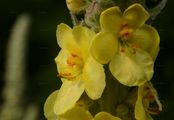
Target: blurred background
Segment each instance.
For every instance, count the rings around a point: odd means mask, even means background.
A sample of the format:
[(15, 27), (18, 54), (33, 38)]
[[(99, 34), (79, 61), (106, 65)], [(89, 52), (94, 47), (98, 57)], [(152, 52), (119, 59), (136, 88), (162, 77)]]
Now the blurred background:
[[(35, 113), (33, 112), (33, 116), (35, 116), (35, 120), (45, 120), (43, 113), (43, 106), (46, 99), (51, 92), (59, 88), (61, 83), (57, 76), (57, 69), (54, 60), (58, 53), (60, 48), (58, 47), (56, 37), (56, 31), (57, 25), (62, 22), (72, 26), (71, 20), (68, 9), (67, 10), (65, 0), (1, 0), (0, 3), (0, 107), (1, 111), (5, 104), (5, 99), (9, 97), (5, 95), (4, 88), (6, 87), (7, 91), (10, 90), (9, 83), (7, 87), (6, 78), (8, 72), (7, 68), (8, 59), (10, 58), (8, 54), (11, 39), (10, 35), (14, 30), (12, 29), (18, 17), (22, 14), (30, 19), (30, 23), (28, 29), (28, 34), (25, 40), (25, 49), (23, 50), (25, 62), (20, 64), (24, 66), (24, 71), (25, 75), (23, 80), (24, 84), (22, 84), (24, 86), (21, 99), (17, 101), (24, 107), (21, 111), (27, 115), (31, 111), (36, 111)], [(155, 120), (172, 120), (174, 117), (173, 110), (174, 112), (174, 45), (174, 16), (173, 11), (174, 1), (168, 0), (166, 7), (164, 9), (153, 22), (153, 26), (157, 28), (161, 37), (161, 41), (160, 46), (161, 48), (155, 64), (155, 73), (152, 81), (155, 87), (158, 91), (161, 102), (162, 101), (164, 108), (163, 112), (158, 116), (155, 116)], [(21, 81), (19, 80), (12, 84), (11, 83), (11, 87), (17, 85), (21, 85)], [(24, 120), (27, 120), (27, 117), (23, 117)], [(3, 119), (0, 115), (0, 120)], [(17, 72), (20, 69), (16, 69)]]

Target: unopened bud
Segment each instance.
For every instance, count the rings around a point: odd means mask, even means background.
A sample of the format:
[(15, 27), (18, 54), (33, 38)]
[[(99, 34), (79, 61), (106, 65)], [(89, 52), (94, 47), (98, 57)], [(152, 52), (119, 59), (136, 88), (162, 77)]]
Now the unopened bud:
[(66, 3), (68, 8), (72, 13), (76, 14), (84, 10), (85, 10), (85, 9), (88, 5), (88, 0), (66, 0)]
[(123, 117), (128, 115), (129, 109), (126, 105), (122, 104), (121, 104), (117, 106), (116, 110), (116, 114), (117, 116), (122, 118)]

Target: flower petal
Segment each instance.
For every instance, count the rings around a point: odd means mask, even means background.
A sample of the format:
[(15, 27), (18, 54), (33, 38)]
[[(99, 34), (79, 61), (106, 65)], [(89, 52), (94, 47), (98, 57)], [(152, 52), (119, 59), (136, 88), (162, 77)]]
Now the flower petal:
[(78, 46), (74, 40), (72, 33), (72, 29), (67, 25), (63, 23), (59, 24), (61, 25), (58, 25), (56, 33), (57, 39), (57, 41), (60, 47), (64, 49), (68, 49), (70, 51), (78, 51)]
[(58, 120), (93, 120), (93, 118), (91, 114), (86, 110), (81, 107), (77, 106), (74, 106), (73, 108), (69, 110), (64, 114), (59, 116), (60, 119)]
[(112, 7), (110, 8), (109, 8), (102, 12), (100, 16), (100, 23), (102, 30), (107, 31), (111, 31), (115, 33), (117, 33), (120, 28), (119, 26), (121, 25), (122, 21), (122, 15), (121, 11), (119, 7)]
[(160, 42), (160, 38), (158, 33), (155, 28), (149, 25), (144, 25), (138, 29), (134, 32), (134, 36), (132, 40), (131, 41), (135, 44), (139, 45), (142, 49), (146, 50), (147, 52), (151, 54), (151, 52), (154, 52), (157, 48), (158, 47)]
[(44, 105), (44, 114), (47, 119), (48, 120), (53, 120), (57, 119), (57, 116), (54, 112), (54, 108), (53, 110), (54, 105), (58, 92), (58, 90), (54, 91), (52, 94), (51, 92), (51, 96), (50, 94), (46, 101)]
[(75, 26), (73, 29), (72, 34), (73, 32), (74, 39), (79, 46), (81, 51), (82, 53), (83, 51), (82, 55), (88, 55), (89, 53), (89, 47), (95, 34), (95, 32), (91, 30), (86, 27), (79, 26)]
[(136, 27), (135, 28), (142, 26), (145, 22), (150, 16), (148, 12), (145, 10), (143, 6), (137, 3), (134, 4), (130, 6), (124, 11), (123, 16), (129, 23), (130, 25), (131, 23), (132, 27)]
[(96, 35), (92, 43), (90, 50), (92, 55), (99, 63), (104, 64), (108, 63), (115, 53), (117, 51), (118, 47), (118, 41), (116, 37), (117, 36), (115, 36), (112, 34), (104, 32), (100, 32), (100, 33)]
[(136, 53), (132, 53), (128, 51), (122, 52), (118, 54), (116, 54), (114, 58), (111, 61), (109, 67), (111, 72), (118, 81), (123, 84), (129, 86), (139, 86), (150, 80), (153, 74), (153, 61), (149, 54), (144, 51), (139, 49), (139, 50), (136, 51)]
[(67, 65), (67, 60), (70, 55), (69, 51), (68, 51), (65, 49), (61, 49), (59, 52), (59, 53), (55, 59), (56, 64), (57, 66), (58, 72), (61, 72), (66, 71)]
[(57, 93), (57, 98), (55, 102), (54, 108), (54, 112), (57, 114), (59, 114), (59, 115), (64, 113), (75, 105), (76, 102), (80, 97), (84, 91), (84, 84), (82, 80), (76, 80), (70, 81), (66, 80), (68, 81), (64, 81), (60, 89), (58, 95)]
[(83, 73), (83, 77), (85, 85), (85, 90), (88, 96), (92, 99), (96, 99), (100, 98), (102, 94), (105, 87), (105, 75), (103, 66), (97, 62), (91, 57), (89, 57), (84, 67)]
[(159, 52), (160, 48), (159, 46), (151, 52), (151, 56), (154, 61), (155, 61)]
[(97, 114), (96, 115), (94, 120), (122, 120), (120, 118), (112, 116), (112, 115), (106, 112), (101, 112)]
[(139, 88), (138, 86), (138, 96), (135, 106), (135, 116), (136, 120), (153, 120), (153, 119), (145, 110), (142, 102), (143, 96), (143, 94), (144, 86), (140, 86)]

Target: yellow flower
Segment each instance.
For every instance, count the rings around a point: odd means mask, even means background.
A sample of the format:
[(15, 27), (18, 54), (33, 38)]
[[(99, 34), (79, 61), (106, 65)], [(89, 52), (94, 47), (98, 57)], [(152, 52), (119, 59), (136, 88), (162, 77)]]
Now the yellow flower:
[(90, 56), (89, 48), (92, 39), (95, 34), (96, 33), (86, 27), (78, 26), (77, 26), (72, 29), (68, 26), (65, 24), (61, 24), (58, 26), (57, 33), (57, 37), (58, 43), (61, 48), (61, 49), (58, 55), (55, 59), (57, 66), (59, 74), (57, 75), (62, 78), (61, 79), (63, 83), (61, 87), (54, 106), (54, 110), (56, 114), (61, 114), (63, 113), (72, 107), (80, 97), (84, 91), (85, 91), (90, 98), (94, 100), (100, 98), (105, 87), (105, 75), (104, 70), (102, 65), (95, 61), (91, 55)]
[(56, 100), (57, 94), (59, 93), (58, 89), (57, 91), (54, 91), (47, 99), (44, 106), (44, 114), (47, 119), (48, 120), (121, 120), (120, 118), (113, 116), (110, 114), (106, 112), (98, 112), (100, 113), (96, 114), (94, 118), (93, 117), (88, 110), (84, 109), (84, 108), (77, 105), (76, 105), (69, 110), (64, 113), (65, 114), (59, 115), (55, 114), (53, 109), (54, 107), (54, 103)]
[(154, 63), (152, 59), (155, 59), (159, 50), (159, 43), (160, 39), (158, 33), (155, 28), (149, 25), (144, 24), (149, 17), (149, 15), (145, 9), (139, 4), (133, 4), (125, 10), (122, 15), (121, 11), (119, 7), (112, 7), (102, 12), (100, 18), (101, 31), (95, 37), (91, 47), (91, 53), (95, 59), (99, 62), (103, 64), (110, 62), (110, 70), (114, 77), (121, 83), (128, 86), (139, 86), (150, 80), (153, 74), (153, 63)]
[(83, 10), (85, 10), (85, 9), (88, 5), (88, 1), (86, 0), (66, 0), (66, 3), (68, 8), (71, 12), (76, 14), (77, 13), (78, 13)]
[(156, 88), (153, 88), (152, 84), (147, 83), (142, 86), (138, 87), (138, 96), (135, 106), (135, 116), (136, 120), (153, 120), (151, 116), (149, 115), (151, 114), (155, 115), (160, 113), (162, 110), (162, 106), (158, 98), (158, 95), (155, 89)]

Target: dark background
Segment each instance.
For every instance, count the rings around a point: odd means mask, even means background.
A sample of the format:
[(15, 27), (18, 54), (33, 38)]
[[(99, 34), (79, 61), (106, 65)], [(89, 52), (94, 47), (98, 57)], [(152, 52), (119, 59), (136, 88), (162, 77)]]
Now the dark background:
[[(27, 53), (26, 57), (27, 61), (27, 66), (26, 70), (27, 74), (27, 83), (26, 94), (27, 102), (33, 102), (39, 105), (40, 111), (40, 118), (38, 119), (44, 120), (43, 112), (42, 108), (45, 101), (48, 95), (53, 91), (59, 88), (61, 83), (57, 76), (57, 72), (56, 65), (53, 59), (57, 56), (59, 49), (56, 39), (56, 31), (57, 25), (62, 22), (72, 26), (70, 15), (68, 9), (67, 11), (65, 0), (1, 0), (0, 3), (0, 92), (4, 85), (4, 78), (6, 58), (6, 53), (10, 31), (16, 19), (20, 14), (24, 13), (28, 13), (32, 18), (32, 22), (28, 39), (27, 48)], [(157, 18), (153, 21), (153, 25), (158, 30), (161, 37), (161, 41), (160, 45), (161, 49), (155, 64), (155, 73), (152, 81), (159, 93), (159, 95), (164, 107), (164, 111), (157, 117), (155, 117), (155, 120), (173, 120), (174, 116), (174, 67), (174, 15), (173, 11), (174, 1), (168, 0), (167, 5)], [(0, 102), (3, 103), (3, 98), (0, 96)]]

